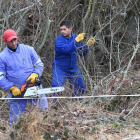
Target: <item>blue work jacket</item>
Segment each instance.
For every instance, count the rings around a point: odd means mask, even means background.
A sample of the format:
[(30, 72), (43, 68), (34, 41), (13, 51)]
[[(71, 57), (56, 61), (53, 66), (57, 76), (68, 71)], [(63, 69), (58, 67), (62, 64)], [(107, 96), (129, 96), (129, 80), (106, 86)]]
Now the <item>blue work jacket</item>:
[(16, 86), (20, 89), (22, 85), (26, 83), (27, 78), (29, 77), (31, 73), (37, 73), (39, 76), (39, 78), (42, 74), (44, 66), (40, 58), (35, 51), (34, 48), (26, 45), (20, 44), (18, 42), (18, 45), (16, 51), (14, 52), (9, 49), (8, 46), (0, 53), (0, 87), (3, 89), (7, 90), (9, 93), (9, 98), (13, 97), (12, 96), (12, 94), (9, 90), (12, 86)]
[(73, 68), (77, 67), (77, 63), (78, 57), (77, 53), (81, 55), (81, 56), (85, 56), (87, 53), (89, 49), (87, 46), (83, 46), (82, 42), (80, 41), (81, 42), (76, 42), (75, 38), (78, 36), (74, 34), (72, 34), (72, 36), (68, 38), (63, 36), (64, 35), (60, 34), (55, 41), (55, 57), (53, 63), (56, 65), (62, 66), (63, 68), (68, 69), (75, 69)]

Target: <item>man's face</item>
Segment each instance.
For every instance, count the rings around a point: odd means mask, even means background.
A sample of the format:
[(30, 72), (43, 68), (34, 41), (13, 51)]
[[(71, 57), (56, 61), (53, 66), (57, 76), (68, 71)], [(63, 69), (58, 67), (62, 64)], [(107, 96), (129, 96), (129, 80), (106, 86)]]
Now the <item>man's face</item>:
[(12, 49), (16, 49), (17, 47), (17, 38), (12, 39), (9, 43), (6, 39), (4, 42), (8, 45), (7, 46)]
[(71, 37), (72, 28), (70, 27), (71, 28), (67, 28), (65, 25), (60, 27), (61, 33), (64, 37)]

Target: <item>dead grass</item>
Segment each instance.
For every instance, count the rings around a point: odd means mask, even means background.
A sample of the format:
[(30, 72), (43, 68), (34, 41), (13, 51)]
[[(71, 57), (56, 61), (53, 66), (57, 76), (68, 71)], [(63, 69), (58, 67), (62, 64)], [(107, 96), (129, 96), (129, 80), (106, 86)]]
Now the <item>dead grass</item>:
[(80, 101), (70, 100), (60, 101), (60, 106), (55, 106), (49, 99), (49, 105), (48, 112), (44, 112), (38, 111), (38, 108), (36, 107), (33, 108), (29, 106), (26, 110), (26, 113), (20, 116), (18, 122), (10, 126), (8, 123), (8, 120), (1, 119), (0, 124), (1, 122), (0, 133), (0, 138), (3, 140), (10, 140), (8, 139), (21, 140), (27, 139), (34, 140), (41, 140), (41, 138), (47, 140), (95, 140), (122, 140), (131, 137), (140, 137), (140, 129), (139, 125), (140, 123), (139, 114), (138, 110), (133, 110), (133, 113), (129, 117), (125, 118), (126, 114), (122, 114), (120, 118), (120, 113), (116, 110), (112, 112), (104, 109), (98, 105), (98, 100), (90, 100), (84, 103), (83, 104), (84, 100)]

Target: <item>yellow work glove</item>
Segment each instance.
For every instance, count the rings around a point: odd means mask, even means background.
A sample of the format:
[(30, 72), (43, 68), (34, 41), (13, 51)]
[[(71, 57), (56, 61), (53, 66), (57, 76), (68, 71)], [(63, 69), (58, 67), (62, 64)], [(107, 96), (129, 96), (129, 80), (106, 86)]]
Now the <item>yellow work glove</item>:
[(10, 90), (14, 96), (16, 96), (21, 95), (21, 92), (19, 88), (15, 86), (14, 86), (10, 88)]
[(34, 73), (32, 73), (28, 78), (26, 81), (26, 82), (30, 80), (31, 80), (31, 83), (35, 83), (35, 80), (38, 76), (38, 74)]
[(79, 42), (84, 39), (85, 33), (80, 33), (82, 34), (78, 34), (78, 36), (74, 39), (78, 42)]
[(90, 38), (87, 42), (87, 46), (92, 46), (94, 44), (95, 40), (94, 36), (93, 38)]

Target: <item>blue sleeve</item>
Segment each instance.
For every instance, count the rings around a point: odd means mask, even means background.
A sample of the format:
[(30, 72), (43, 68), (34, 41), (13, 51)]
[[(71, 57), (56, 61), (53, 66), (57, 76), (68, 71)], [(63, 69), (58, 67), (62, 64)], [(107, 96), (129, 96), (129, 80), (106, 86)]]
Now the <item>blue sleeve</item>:
[(42, 74), (44, 67), (44, 65), (40, 58), (37, 54), (33, 47), (29, 47), (31, 48), (31, 57), (34, 68), (33, 72), (31, 73), (37, 73), (39, 76), (39, 78)]
[(74, 37), (73, 40), (69, 41), (65, 41), (67, 40), (61, 38), (57, 38), (55, 42), (55, 50), (61, 52), (65, 54), (71, 54), (71, 52), (76, 51), (76, 47), (80, 45), (77, 44), (80, 44), (76, 42)]
[[(89, 51), (89, 50), (92, 48), (85, 45), (83, 45), (82, 41), (78, 42), (74, 41), (76, 42), (76, 47), (77, 51), (80, 56), (86, 56), (86, 55)], [(76, 36), (78, 35), (74, 35), (74, 38), (78, 37)]]
[(5, 65), (2, 59), (0, 57), (0, 86), (1, 88), (6, 90), (9, 91), (9, 90), (13, 85), (14, 87), (14, 83), (7, 80), (9, 79), (6, 78), (6, 74)]
[[(89, 51), (91, 48), (92, 47), (84, 46), (81, 40), (79, 43), (79, 46), (77, 47), (77, 51), (80, 56), (86, 56), (86, 55)], [(78, 47), (79, 47), (79, 48), (78, 49)]]

